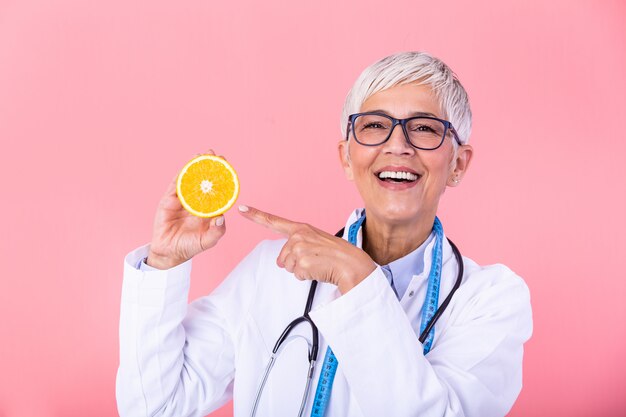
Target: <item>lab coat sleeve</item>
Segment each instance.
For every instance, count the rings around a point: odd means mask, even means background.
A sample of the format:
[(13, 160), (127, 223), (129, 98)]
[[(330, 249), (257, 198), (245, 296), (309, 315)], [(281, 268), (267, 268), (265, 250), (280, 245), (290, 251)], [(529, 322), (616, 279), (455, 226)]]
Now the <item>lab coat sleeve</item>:
[[(125, 259), (120, 320), (120, 364), (117, 375), (116, 394), (120, 416), (203, 416), (222, 405), (232, 398), (235, 356), (235, 338), (250, 303), (255, 284), (259, 251), (253, 251), (237, 266), (212, 294), (188, 304), (191, 266), (191, 260), (168, 270), (142, 270), (135, 267), (147, 253), (149, 247), (145, 246), (130, 253)], [(238, 285), (249, 285), (249, 291), (236, 291)]]
[[(380, 268), (346, 294), (310, 313), (312, 318), (336, 355), (341, 369), (360, 408), (366, 416), (455, 416), (482, 417), (503, 416), (509, 411), (521, 389), (521, 376), (523, 344), (530, 336), (532, 325), (528, 290), (522, 279), (500, 264), (475, 273), (470, 279), (481, 280), (480, 274), (486, 274), (490, 284), (474, 294), (461, 286), (449, 307), (452, 317), (436, 337), (432, 350), (424, 357), (422, 345)], [(492, 279), (494, 274), (503, 279)]]

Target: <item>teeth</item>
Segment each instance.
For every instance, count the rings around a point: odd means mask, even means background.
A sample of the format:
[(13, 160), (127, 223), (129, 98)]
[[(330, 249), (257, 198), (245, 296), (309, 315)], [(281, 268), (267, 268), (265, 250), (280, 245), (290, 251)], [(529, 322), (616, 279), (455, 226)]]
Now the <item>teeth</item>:
[(379, 178), (382, 179), (388, 178), (397, 179), (403, 179), (413, 181), (417, 180), (418, 176), (418, 175), (409, 172), (391, 171), (383, 171), (378, 174)]

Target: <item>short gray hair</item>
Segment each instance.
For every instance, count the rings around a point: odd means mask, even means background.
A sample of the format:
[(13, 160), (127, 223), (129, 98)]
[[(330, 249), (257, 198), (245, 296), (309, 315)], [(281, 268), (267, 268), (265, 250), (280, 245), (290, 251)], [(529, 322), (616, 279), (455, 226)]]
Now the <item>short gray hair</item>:
[(402, 52), (384, 58), (366, 68), (356, 81), (347, 96), (343, 109), (341, 120), (342, 135), (346, 134), (349, 115), (359, 112), (363, 103), (371, 96), (378, 92), (395, 86), (414, 82), (430, 86), (438, 99), (441, 109), (445, 113), (442, 117), (451, 122), (463, 144), (467, 144), (470, 136), (472, 124), (472, 116), (467, 93), (454, 73), (444, 62), (424, 52)]

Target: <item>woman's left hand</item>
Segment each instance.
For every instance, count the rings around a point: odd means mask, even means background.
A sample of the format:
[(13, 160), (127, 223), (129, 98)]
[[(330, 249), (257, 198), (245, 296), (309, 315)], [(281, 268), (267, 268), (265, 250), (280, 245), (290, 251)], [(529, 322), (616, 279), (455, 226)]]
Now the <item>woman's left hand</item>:
[(299, 280), (315, 280), (335, 284), (343, 295), (359, 283), (374, 271), (376, 267), (375, 263), (366, 252), (343, 239), (327, 233), (308, 224), (291, 221), (269, 213), (250, 207), (240, 206), (240, 212), (244, 217), (273, 231), (287, 236), (287, 241), (283, 247), (277, 259), (277, 265), (293, 273)]

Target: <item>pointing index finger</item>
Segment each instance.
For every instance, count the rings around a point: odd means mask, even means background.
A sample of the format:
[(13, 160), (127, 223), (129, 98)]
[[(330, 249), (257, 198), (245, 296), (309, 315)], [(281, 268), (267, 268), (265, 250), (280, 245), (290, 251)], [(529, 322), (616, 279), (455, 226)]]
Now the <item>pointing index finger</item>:
[(265, 212), (249, 206), (240, 206), (239, 210), (242, 215), (248, 219), (256, 223), (266, 227), (275, 232), (288, 235), (294, 233), (299, 223)]

